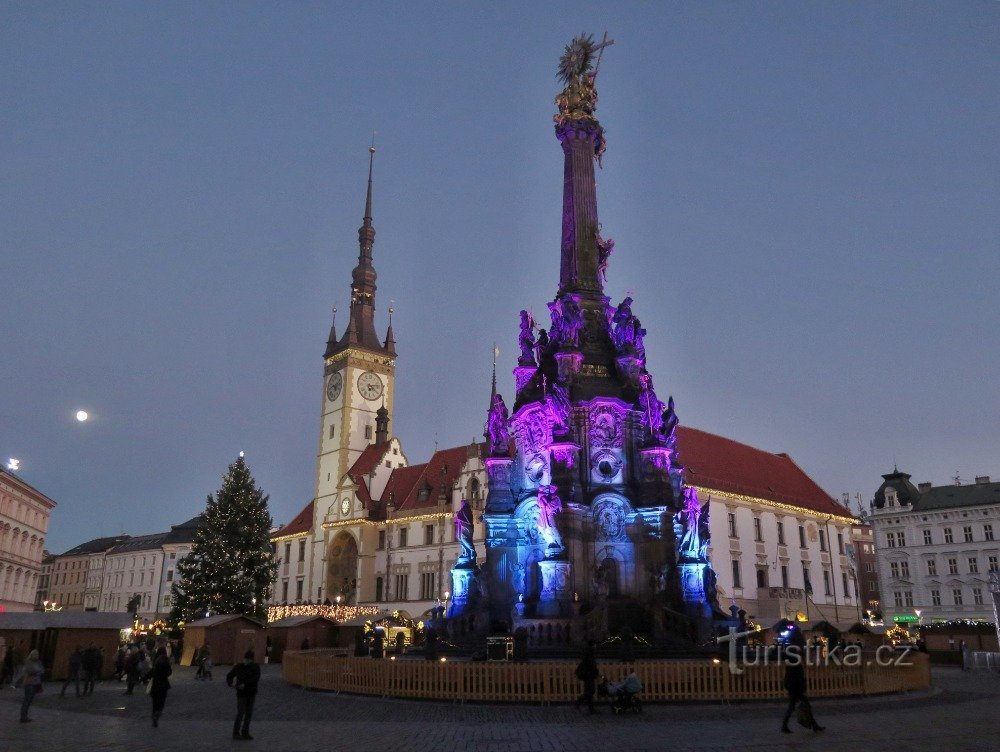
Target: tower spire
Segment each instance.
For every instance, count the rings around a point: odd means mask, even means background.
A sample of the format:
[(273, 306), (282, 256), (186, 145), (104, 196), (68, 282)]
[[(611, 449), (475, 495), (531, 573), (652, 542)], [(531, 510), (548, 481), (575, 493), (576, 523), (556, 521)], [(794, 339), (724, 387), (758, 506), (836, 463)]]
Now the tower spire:
[(492, 383), (490, 405), (492, 405), (493, 399), (497, 395), (497, 390), (496, 367), (499, 354), (499, 347), (494, 344), (493, 352), (492, 375)]
[(385, 348), (376, 333), (374, 323), (374, 304), (377, 275), (373, 265), (372, 252), (375, 235), (372, 216), (373, 171), (375, 148), (374, 143), (369, 147), (369, 168), (364, 215), (362, 224), (358, 231), (359, 245), (358, 262), (352, 273), (350, 316), (345, 332), (334, 348), (328, 347), (327, 357), (350, 347), (358, 347), (378, 352), (384, 352)]

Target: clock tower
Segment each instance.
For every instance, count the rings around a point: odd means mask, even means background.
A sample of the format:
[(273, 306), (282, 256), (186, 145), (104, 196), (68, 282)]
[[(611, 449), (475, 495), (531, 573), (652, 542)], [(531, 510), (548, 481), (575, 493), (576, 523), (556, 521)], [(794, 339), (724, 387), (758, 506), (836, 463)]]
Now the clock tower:
[(366, 514), (351, 499), (339, 497), (338, 491), (341, 481), (365, 449), (379, 440), (385, 442), (389, 416), (393, 411), (394, 377), (396, 355), (390, 310), (389, 326), (384, 341), (376, 334), (374, 321), (376, 282), (377, 275), (372, 262), (372, 251), (375, 233), (371, 217), (373, 164), (375, 149), (371, 146), (364, 219), (358, 233), (360, 250), (357, 264), (352, 274), (349, 320), (343, 335), (337, 338), (335, 318), (331, 327), (324, 356), (321, 419), (314, 504), (313, 543), (305, 599), (320, 599), (325, 583), (324, 567), (326, 539), (323, 523), (353, 517), (362, 518)]

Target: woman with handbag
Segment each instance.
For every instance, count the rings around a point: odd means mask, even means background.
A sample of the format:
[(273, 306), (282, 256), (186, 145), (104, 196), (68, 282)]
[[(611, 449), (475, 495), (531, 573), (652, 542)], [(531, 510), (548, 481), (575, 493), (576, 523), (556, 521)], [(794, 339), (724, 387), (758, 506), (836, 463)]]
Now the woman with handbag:
[(34, 699), (35, 695), (41, 692), (43, 687), (42, 680), (44, 672), (44, 667), (39, 657), (38, 649), (32, 649), (29, 654), (26, 661), (20, 671), (15, 684), (22, 684), (24, 693), (20, 713), (20, 722), (24, 723), (32, 721), (28, 716), (28, 710)]
[(805, 672), (805, 666), (808, 656), (808, 650), (805, 639), (800, 630), (793, 623), (786, 627), (789, 633), (788, 646), (785, 651), (785, 661), (786, 665), (784, 685), (789, 697), (789, 704), (783, 719), (781, 730), (784, 733), (792, 733), (788, 723), (797, 705), (799, 709), (797, 719), (800, 724), (816, 732), (823, 731), (824, 727), (818, 725), (812, 713), (811, 705), (806, 695), (807, 686)]

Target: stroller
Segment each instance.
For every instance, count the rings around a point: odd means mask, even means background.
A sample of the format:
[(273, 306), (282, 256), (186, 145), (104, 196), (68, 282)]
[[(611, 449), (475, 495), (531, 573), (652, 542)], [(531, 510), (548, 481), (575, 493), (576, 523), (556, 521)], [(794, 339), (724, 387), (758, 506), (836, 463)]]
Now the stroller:
[(598, 696), (611, 698), (611, 706), (613, 714), (632, 713), (642, 713), (642, 703), (638, 696), (642, 689), (642, 684), (635, 672), (631, 672), (622, 682), (610, 682), (604, 679), (598, 687)]

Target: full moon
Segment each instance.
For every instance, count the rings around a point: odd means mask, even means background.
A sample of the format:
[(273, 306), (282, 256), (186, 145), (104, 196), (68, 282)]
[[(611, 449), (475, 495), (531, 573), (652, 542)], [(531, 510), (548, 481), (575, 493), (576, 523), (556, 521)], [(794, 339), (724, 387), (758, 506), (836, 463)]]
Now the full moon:
[(76, 418), (79, 422), (83, 422), (88, 421), (89, 415), (85, 410), (81, 410), (76, 413)]

